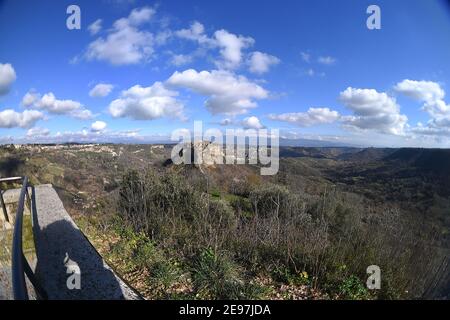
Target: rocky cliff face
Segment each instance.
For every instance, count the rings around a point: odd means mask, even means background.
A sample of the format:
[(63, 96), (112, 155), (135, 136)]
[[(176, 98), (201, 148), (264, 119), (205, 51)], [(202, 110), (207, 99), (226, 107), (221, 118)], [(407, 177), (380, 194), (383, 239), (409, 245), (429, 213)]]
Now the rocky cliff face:
[(184, 152), (188, 152), (190, 155), (190, 160), (191, 164), (199, 164), (205, 166), (212, 166), (215, 164), (220, 164), (224, 163), (224, 156), (225, 156), (223, 148), (221, 145), (215, 144), (208, 141), (202, 141), (198, 142), (192, 143), (187, 143), (185, 147), (183, 148), (181, 156), (183, 156)]

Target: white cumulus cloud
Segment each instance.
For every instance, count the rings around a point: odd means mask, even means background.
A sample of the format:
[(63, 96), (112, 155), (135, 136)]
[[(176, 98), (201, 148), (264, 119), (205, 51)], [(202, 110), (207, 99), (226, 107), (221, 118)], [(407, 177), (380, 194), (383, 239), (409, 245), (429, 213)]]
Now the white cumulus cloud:
[(133, 10), (132, 11), (129, 16), (126, 22), (126, 24), (137, 25), (150, 21), (155, 14), (156, 13), (155, 9), (148, 7), (143, 7), (141, 8), (137, 8)]
[(310, 63), (311, 61), (311, 54), (310, 54), (306, 52), (300, 52), (300, 55), (303, 61), (307, 63)]
[(229, 118), (225, 118), (223, 119), (218, 123), (222, 126), (227, 126), (233, 124), (233, 120)]
[(17, 112), (11, 109), (6, 109), (8, 110), (0, 111), (0, 128), (15, 128), (13, 127), (28, 128), (33, 127), (38, 120), (44, 119), (44, 115), (42, 112), (34, 110), (26, 110), (22, 112)]
[(192, 69), (181, 72), (176, 72), (167, 80), (167, 84), (173, 86), (187, 88), (201, 95), (207, 96), (206, 107), (213, 114), (218, 114), (235, 115), (247, 113), (249, 109), (257, 107), (255, 100), (266, 99), (268, 96), (268, 92), (256, 83), (249, 81), (245, 76), (239, 76), (227, 71), (222, 70), (204, 71), (198, 72)]
[(251, 116), (246, 118), (242, 121), (242, 124), (245, 129), (263, 129), (264, 127), (261, 123), (259, 119), (255, 116)]
[(277, 57), (264, 53), (258, 51), (251, 53), (249, 60), (249, 68), (250, 72), (258, 74), (262, 74), (268, 72), (271, 66), (274, 65), (278, 64), (280, 61)]
[(270, 119), (278, 121), (283, 121), (295, 124), (302, 127), (307, 127), (315, 125), (328, 124), (336, 121), (341, 117), (337, 111), (331, 110), (328, 108), (309, 108), (307, 112), (284, 113), (282, 114), (273, 114), (269, 115)]
[(98, 19), (87, 27), (91, 35), (95, 35), (101, 31), (102, 27), (102, 19)]
[(90, 90), (89, 95), (92, 97), (104, 97), (110, 94), (113, 89), (114, 86), (112, 84), (100, 83)]
[(423, 107), (422, 109), (426, 111), (430, 114), (432, 118), (437, 118), (444, 117), (450, 114), (450, 106), (444, 100), (445, 96), (445, 92), (438, 83), (430, 81), (418, 81), (406, 79), (394, 86), (394, 90), (404, 95), (416, 100), (424, 103)]
[(170, 62), (175, 66), (179, 66), (191, 63), (193, 60), (193, 55), (183, 54), (173, 54)]
[(188, 28), (179, 30), (175, 32), (175, 35), (180, 38), (197, 42), (201, 46), (208, 49), (219, 49), (220, 58), (215, 61), (216, 67), (223, 69), (234, 69), (240, 66), (243, 60), (243, 50), (252, 46), (255, 42), (253, 38), (234, 34), (224, 29), (217, 30), (210, 38), (205, 32), (205, 28), (200, 22), (196, 21)]
[(58, 114), (66, 114), (71, 112), (82, 107), (82, 104), (76, 101), (70, 100), (61, 100), (57, 99), (53, 93), (49, 92), (50, 93), (45, 94), (38, 100), (34, 102), (34, 106), (40, 109), (46, 110), (51, 113)]
[(387, 134), (400, 135), (404, 135), (404, 129), (408, 119), (405, 115), (400, 114), (400, 108), (395, 99), (382, 92), (380, 93), (373, 89), (359, 89), (350, 87), (340, 93), (340, 101), (349, 109), (355, 113), (353, 115), (340, 117), (344, 126), (352, 129), (371, 130)]
[(105, 130), (107, 126), (107, 124), (105, 122), (101, 121), (95, 121), (91, 126), (91, 131), (96, 132), (100, 132)]
[(120, 98), (112, 101), (109, 107), (109, 111), (114, 118), (128, 117), (137, 120), (151, 120), (166, 117), (174, 117), (184, 119), (183, 111), (185, 106), (175, 98), (179, 93), (168, 89), (160, 82), (156, 82), (152, 86), (144, 87), (136, 85), (122, 92)]
[(200, 22), (196, 21), (192, 23), (190, 27), (186, 29), (182, 29), (175, 32), (175, 35), (183, 39), (199, 42), (197, 43), (201, 44), (205, 44), (214, 45), (214, 41), (208, 37), (205, 33), (205, 29), (203, 25)]
[(86, 109), (77, 109), (67, 114), (70, 116), (77, 119), (82, 120), (88, 120), (93, 118), (94, 116), (94, 115), (90, 110)]
[(1, 64), (0, 62), (0, 96), (8, 93), (12, 84), (16, 79), (16, 74), (14, 69), (11, 64)]
[(29, 92), (25, 94), (22, 100), (22, 104), (26, 107), (31, 107), (47, 111), (52, 114), (63, 115), (67, 115), (75, 118), (82, 119), (88, 119), (93, 117), (92, 112), (84, 107), (80, 102), (68, 99), (64, 100), (57, 99), (55, 95), (51, 92), (45, 94), (41, 97), (38, 93), (34, 92)]
[(331, 65), (335, 63), (336, 61), (337, 60), (333, 57), (329, 56), (321, 56), (317, 58), (318, 63), (326, 65)]
[(35, 127), (30, 129), (29, 129), (26, 134), (26, 136), (29, 138), (47, 137), (50, 133), (49, 129), (45, 128)]
[(222, 60), (217, 61), (216, 64), (217, 66), (222, 67), (233, 69), (239, 66), (242, 60), (242, 50), (251, 46), (254, 44), (254, 39), (250, 37), (245, 37), (240, 35), (236, 35), (222, 29), (215, 32), (214, 37), (217, 44), (220, 48), (220, 52), (222, 56)]
[(394, 86), (395, 91), (406, 96), (423, 103), (422, 110), (426, 111), (429, 115), (430, 119), (425, 125), (421, 123), (410, 129), (413, 134), (421, 136), (434, 136), (437, 140), (444, 136), (450, 136), (450, 105), (445, 102), (445, 92), (439, 83), (431, 81), (420, 81), (405, 79)]
[(30, 91), (26, 93), (22, 99), (22, 102), (21, 102), (23, 106), (28, 107), (34, 104), (40, 98), (39, 94), (33, 91)]
[(430, 102), (443, 99), (445, 95), (444, 91), (439, 84), (431, 81), (418, 81), (406, 79), (401, 82), (397, 83), (393, 88), (398, 92), (416, 100)]
[(154, 52), (154, 37), (152, 33), (145, 31), (139, 30), (139, 26), (146, 22), (150, 21), (156, 11), (148, 7), (142, 7), (144, 8), (134, 9), (127, 18), (122, 18), (114, 22), (113, 26), (108, 32), (107, 37), (100, 37), (89, 44), (87, 51), (85, 55), (88, 60), (100, 60), (107, 61), (114, 65), (119, 65), (136, 64), (142, 62), (148, 61)]

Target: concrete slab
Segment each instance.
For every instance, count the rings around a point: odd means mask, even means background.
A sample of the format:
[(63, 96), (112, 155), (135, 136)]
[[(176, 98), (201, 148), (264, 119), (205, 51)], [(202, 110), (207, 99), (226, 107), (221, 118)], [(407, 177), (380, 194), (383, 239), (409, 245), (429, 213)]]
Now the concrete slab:
[[(35, 275), (46, 291), (50, 299), (60, 299), (64, 300), (77, 299), (83, 300), (90, 299), (100, 300), (109, 299), (141, 299), (139, 295), (120, 278), (103, 259), (77, 226), (66, 211), (54, 188), (50, 185), (35, 186), (33, 194), (35, 208), (33, 216), (37, 263), (35, 269)], [(80, 289), (70, 289), (67, 283), (77, 285), (76, 276), (78, 269), (80, 276)]]

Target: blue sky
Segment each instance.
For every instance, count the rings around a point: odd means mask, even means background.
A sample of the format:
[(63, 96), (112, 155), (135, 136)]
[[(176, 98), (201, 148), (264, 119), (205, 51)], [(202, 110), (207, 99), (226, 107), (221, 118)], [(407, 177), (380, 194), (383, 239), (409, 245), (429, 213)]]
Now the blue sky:
[[(49, 1), (0, 0), (0, 142), (119, 141), (130, 138), (142, 142), (167, 137), (176, 128), (192, 129), (193, 120), (202, 120), (205, 127), (230, 128), (278, 128), (284, 138), (318, 139), (370, 146), (450, 146), (450, 99), (445, 94), (450, 88), (450, 7), (443, 1), (416, 0), (378, 1), (349, 0), (335, 1), (159, 1), (120, 0), (88, 1)], [(377, 4), (381, 10), (381, 30), (369, 30), (366, 26), (367, 6)], [(68, 30), (66, 9), (73, 3), (81, 8), (81, 30)]]

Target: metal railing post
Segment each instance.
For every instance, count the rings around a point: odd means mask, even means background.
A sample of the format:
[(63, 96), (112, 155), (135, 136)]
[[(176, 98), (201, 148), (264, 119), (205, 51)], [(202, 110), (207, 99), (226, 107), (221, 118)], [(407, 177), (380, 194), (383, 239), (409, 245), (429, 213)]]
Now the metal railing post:
[[(25, 205), (25, 201), (27, 201), (30, 208), (32, 219), (34, 214), (34, 202), (30, 196), (28, 189), (30, 186), (27, 177), (13, 177), (11, 178), (0, 178), (0, 182), (4, 182), (8, 183), (22, 181), (22, 186), (19, 198), (14, 227), (12, 243), (12, 262), (11, 266), (13, 295), (15, 300), (28, 300), (29, 298), (25, 277), (27, 277), (34, 288), (38, 299), (48, 299), (48, 295), (40, 284), (24, 255), (23, 250), (23, 218)], [(7, 214), (3, 196), (0, 192), (0, 200), (3, 211)], [(6, 214), (4, 218), (8, 218)]]
[(36, 279), (36, 278), (24, 255), (21, 256), (23, 256), (24, 264), (24, 272), (30, 281), (34, 288), (38, 298), (43, 300), (47, 300), (49, 298), (48, 297), (45, 291)]
[(25, 198), (28, 185), (28, 179), (26, 176), (23, 180), (23, 184), (19, 198), (18, 207), (14, 227), (13, 239), (12, 248), (12, 281), (14, 300), (28, 300), (29, 298), (26, 286), (24, 267), (22, 240), (23, 216)]
[(0, 204), (2, 208), (4, 214), (5, 220), (5, 221), (9, 223), (10, 222), (9, 219), (6, 207), (3, 196), (3, 192), (0, 188)]

